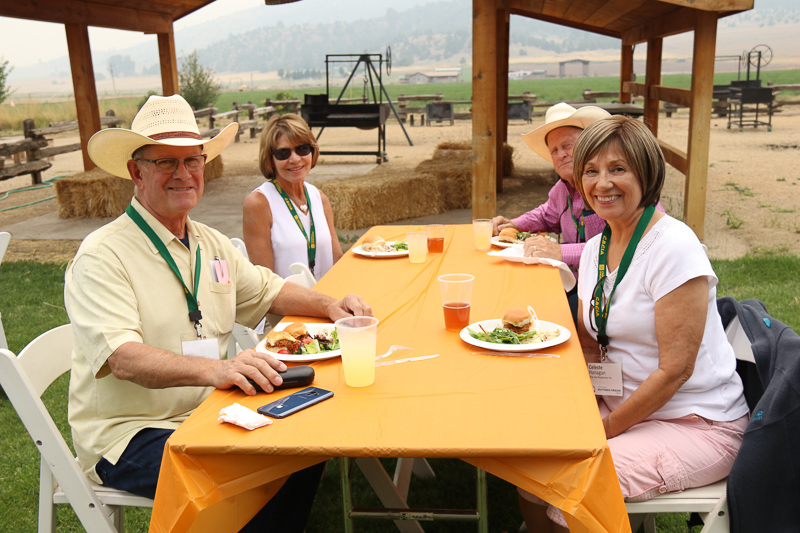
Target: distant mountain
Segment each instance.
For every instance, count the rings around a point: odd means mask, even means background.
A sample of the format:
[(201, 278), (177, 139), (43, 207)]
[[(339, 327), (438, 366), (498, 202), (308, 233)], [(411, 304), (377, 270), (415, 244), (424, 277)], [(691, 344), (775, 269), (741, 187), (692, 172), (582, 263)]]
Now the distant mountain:
[[(196, 50), (201, 63), (217, 73), (288, 71), (324, 69), (325, 54), (381, 53), (391, 45), (394, 66), (449, 64), (462, 61), (471, 63), (472, 0), (447, 0), (419, 5), (420, 0), (403, 2), (392, 0), (306, 0), (284, 6), (260, 6), (235, 13), (177, 31), (175, 41), (179, 58)], [(514, 15), (511, 20), (510, 45), (512, 57), (542, 51), (554, 54), (595, 50), (618, 50), (619, 40)], [(754, 10), (722, 19), (719, 27), (768, 27), (776, 25), (800, 24), (800, 3), (796, 0), (755, 0), (756, 6)], [(158, 74), (158, 53), (155, 37), (151, 42), (127, 49), (93, 52), (95, 71), (99, 78), (108, 74), (108, 60), (133, 63), (136, 73)], [(14, 78), (33, 79), (69, 76), (69, 61), (65, 58), (15, 69)], [(114, 73), (125, 71), (120, 64), (115, 64)]]

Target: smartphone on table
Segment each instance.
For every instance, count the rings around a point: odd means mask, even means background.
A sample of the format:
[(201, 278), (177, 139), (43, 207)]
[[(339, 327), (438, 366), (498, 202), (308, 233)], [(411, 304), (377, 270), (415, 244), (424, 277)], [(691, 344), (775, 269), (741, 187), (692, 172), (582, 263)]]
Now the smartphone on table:
[(332, 397), (334, 392), (316, 387), (308, 387), (283, 398), (260, 407), (257, 410), (260, 414), (274, 418), (284, 418), (299, 411)]

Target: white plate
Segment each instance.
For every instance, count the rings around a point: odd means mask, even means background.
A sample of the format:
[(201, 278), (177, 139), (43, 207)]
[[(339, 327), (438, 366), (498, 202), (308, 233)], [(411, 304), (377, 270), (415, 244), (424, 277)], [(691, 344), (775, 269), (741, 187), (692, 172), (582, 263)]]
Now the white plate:
[[(358, 245), (352, 249), (353, 253), (367, 257), (380, 258), (387, 258), (407, 256), (408, 254), (408, 250), (403, 250), (388, 252), (382, 252), (364, 251), (362, 245)], [(390, 246), (394, 244), (397, 241), (387, 241), (386, 244)]]
[[(515, 245), (516, 244), (524, 244), (524, 241), (517, 242), (513, 243), (499, 241), (499, 236), (492, 237), (491, 243), (496, 246), (503, 248), (507, 248)], [(558, 242), (552, 236), (546, 236), (553, 242)]]
[(539, 343), (525, 344), (506, 344), (485, 342), (472, 337), (469, 333), (468, 328), (474, 331), (480, 331), (480, 325), (488, 332), (502, 325), (502, 319), (492, 319), (474, 323), (461, 330), (460, 335), (461, 339), (470, 344), (477, 347), (490, 350), (508, 352), (524, 352), (537, 350), (554, 346), (562, 343), (568, 340), (571, 335), (570, 330), (564, 327), (554, 323), (540, 320), (540, 325), (547, 329), (559, 329), (559, 336), (551, 340)]
[[(335, 350), (323, 352), (316, 354), (280, 354), (266, 349), (266, 337), (258, 343), (255, 349), (257, 352), (266, 353), (281, 361), (288, 362), (312, 362), (341, 356), (341, 350)], [(322, 330), (334, 330), (336, 326), (332, 323), (305, 323), (310, 334), (314, 335), (318, 333)], [(281, 331), (291, 323), (282, 323), (274, 327), (275, 331)]]
[(499, 240), (499, 236), (494, 236), (491, 240), (492, 245), (494, 245), (503, 248), (507, 248), (515, 245), (516, 244), (523, 244), (521, 243), (517, 243), (503, 242)]

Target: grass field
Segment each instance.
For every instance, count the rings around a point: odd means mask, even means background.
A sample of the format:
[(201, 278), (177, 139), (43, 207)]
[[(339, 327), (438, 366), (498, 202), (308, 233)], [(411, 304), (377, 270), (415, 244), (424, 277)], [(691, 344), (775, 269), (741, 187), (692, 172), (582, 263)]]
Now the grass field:
[[(538, 101), (580, 100), (585, 89), (597, 91), (619, 91), (619, 76), (584, 78), (551, 78), (509, 81), (509, 94), (520, 94), (527, 91), (538, 96)], [(22, 132), (22, 121), (28, 118), (35, 118), (36, 127), (46, 127), (49, 123), (77, 119), (74, 102), (40, 104), (21, 104), (14, 107), (0, 105), (0, 132), (4, 135), (18, 134)], [(386, 90), (394, 102), (399, 94), (413, 95), (442, 93), (444, 100), (471, 100), (471, 69), (463, 69), (462, 74), (464, 81), (453, 83), (406, 85), (385, 85)], [(220, 112), (231, 110), (233, 102), (241, 103), (252, 102), (261, 106), (266, 98), (275, 98), (277, 93), (287, 91), (282, 89), (270, 90), (260, 90), (222, 93), (216, 105)], [(143, 97), (105, 99), (100, 102), (100, 114), (104, 115), (110, 108), (129, 125)], [(775, 84), (800, 83), (800, 70), (775, 70), (763, 73), (761, 80)], [(665, 74), (662, 79), (662, 85), (680, 88), (691, 88), (691, 74)], [(303, 100), (304, 94), (320, 94), (325, 92), (324, 86), (289, 90), (292, 98)], [(735, 72), (715, 73), (715, 85), (727, 84), (738, 76)], [(362, 97), (363, 87), (350, 83), (344, 97)], [(330, 87), (330, 95), (335, 98), (341, 91), (344, 81), (340, 80), (340, 85)], [(786, 91), (779, 95), (779, 99), (795, 98), (800, 91)], [(643, 76), (636, 81), (644, 82)], [(424, 101), (415, 103), (424, 106)]]
[[(0, 309), (10, 349), (17, 353), (38, 334), (68, 321), (63, 304), (63, 278), (66, 264), (23, 262), (7, 262), (0, 265)], [(36, 531), (39, 454), (5, 395), (0, 394), (0, 532), (31, 533)], [(763, 300), (773, 316), (800, 331), (800, 283), (794, 274), (800, 270), (800, 258), (788, 255), (773, 255), (712, 262), (719, 279), (718, 296), (731, 295), (738, 299), (757, 298)], [(412, 480), (410, 504), (428, 507), (461, 507), (474, 503), (474, 468), (458, 460), (437, 460), (430, 462), (439, 477), (430, 481)], [(343, 529), (338, 463), (331, 461), (314, 505), (308, 532), (337, 532)], [(502, 480), (489, 475), (490, 532), (515, 532), (521, 522), (514, 487)], [(61, 431), (70, 443), (66, 409), (68, 378), (65, 374), (42, 397)], [(358, 506), (378, 506), (378, 500), (356, 468), (354, 496)], [(150, 509), (128, 509), (126, 513), (126, 530), (130, 532), (147, 532)], [(686, 533), (685, 514), (664, 514), (656, 518), (661, 533)], [(70, 507), (62, 505), (59, 510), (59, 532), (78, 532), (83, 531)], [(357, 532), (396, 532), (392, 523), (368, 521), (356, 521)], [(424, 525), (426, 531), (441, 532), (472, 530), (462, 523), (437, 523)], [(393, 460), (385, 460), (385, 467), (393, 468)]]

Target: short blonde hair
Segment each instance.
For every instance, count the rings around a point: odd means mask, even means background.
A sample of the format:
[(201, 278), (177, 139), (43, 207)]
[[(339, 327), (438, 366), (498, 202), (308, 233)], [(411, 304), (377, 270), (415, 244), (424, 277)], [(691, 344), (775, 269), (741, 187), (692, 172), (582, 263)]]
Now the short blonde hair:
[(640, 207), (658, 204), (665, 180), (666, 166), (664, 156), (656, 138), (642, 122), (626, 116), (613, 116), (595, 122), (586, 128), (576, 142), (573, 152), (573, 175), (576, 188), (586, 199), (582, 183), (583, 172), (589, 160), (597, 154), (613, 146), (620, 150), (640, 181), (643, 191)]
[(299, 116), (292, 113), (273, 116), (268, 122), (261, 136), (259, 151), (259, 166), (262, 173), (268, 180), (276, 177), (276, 170), (272, 155), (277, 148), (279, 138), (284, 137), (295, 146), (303, 144), (308, 144), (312, 146), (312, 161), (311, 168), (315, 167), (318, 159), (320, 150), (315, 137), (306, 122)]

